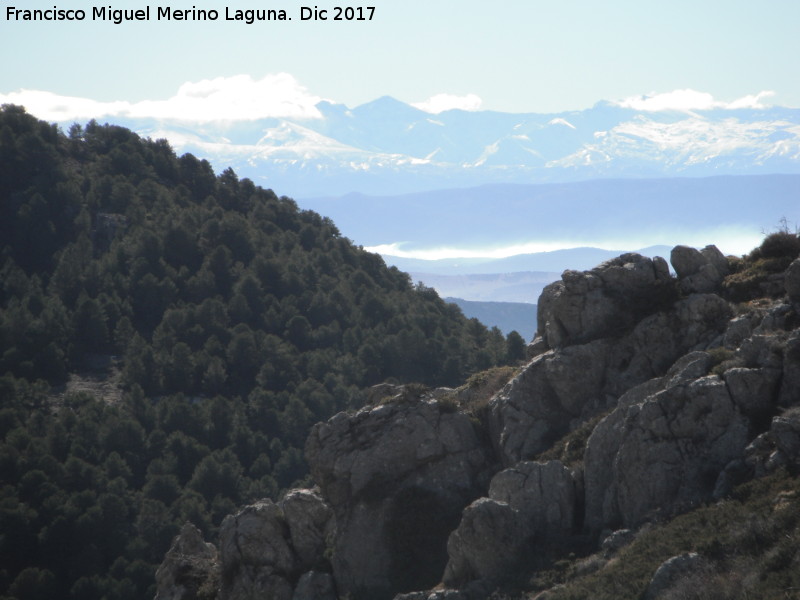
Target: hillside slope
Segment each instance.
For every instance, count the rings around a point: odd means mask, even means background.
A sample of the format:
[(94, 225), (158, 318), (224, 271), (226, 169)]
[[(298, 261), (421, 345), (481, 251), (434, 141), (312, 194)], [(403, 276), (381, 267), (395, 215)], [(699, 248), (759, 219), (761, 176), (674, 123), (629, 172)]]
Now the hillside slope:
[(505, 338), (441, 300), (432, 289), (411, 284), (408, 276), (350, 242), (330, 220), (239, 177), (230, 168), (216, 176), (208, 162), (188, 154), (178, 157), (164, 140), (143, 139), (125, 128), (93, 122), (63, 132), (11, 105), (0, 108), (0, 481), (0, 596), (14, 598), (152, 598), (155, 566), (187, 519), (214, 536), (223, 517), (240, 505), (261, 498), (277, 498), (281, 490), (304, 480), (309, 472), (301, 450), (312, 424), (365, 402), (364, 387), (385, 381), (455, 386), (471, 373), (511, 360)]

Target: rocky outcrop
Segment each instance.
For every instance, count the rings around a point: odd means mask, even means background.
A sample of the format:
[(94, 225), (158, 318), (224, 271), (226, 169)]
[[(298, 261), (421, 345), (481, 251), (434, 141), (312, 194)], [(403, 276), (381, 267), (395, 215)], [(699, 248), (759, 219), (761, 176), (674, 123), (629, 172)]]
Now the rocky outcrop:
[(511, 572), (522, 561), (536, 560), (531, 555), (537, 546), (541, 549), (570, 534), (575, 524), (576, 486), (572, 473), (557, 460), (544, 463), (522, 462), (497, 474), (491, 481), (488, 497), (477, 500), (465, 510), (459, 526), (450, 536), (447, 547), (449, 559), (443, 580), (446, 585), (459, 586), (474, 580), (499, 578)]
[(186, 523), (174, 540), (162, 563), (156, 573), (157, 592), (154, 600), (196, 600), (200, 597), (198, 593), (205, 587), (207, 592), (214, 592), (218, 567), (216, 547), (204, 541), (200, 530), (190, 523)]
[(338, 597), (335, 590), (335, 584), (332, 576), (328, 573), (322, 573), (310, 571), (302, 575), (298, 582), (291, 600), (337, 600)]
[(450, 535), (447, 546), (449, 559), (442, 579), (446, 585), (458, 587), (474, 580), (499, 578), (511, 572), (522, 563), (530, 549), (530, 543), (525, 531), (521, 528), (519, 514), (506, 503), (484, 497), (475, 501), (465, 509), (457, 529)]
[(644, 600), (657, 600), (662, 597), (678, 583), (697, 573), (707, 566), (705, 560), (698, 554), (693, 552), (672, 557), (660, 565), (653, 576), (644, 595)]
[(290, 491), (279, 503), (288, 527), (288, 540), (293, 550), (299, 571), (304, 572), (318, 567), (335, 532), (335, 522), (332, 509), (322, 498), (318, 490), (302, 489)]
[(335, 514), (337, 529), (332, 548), (333, 571), (339, 593), (364, 598), (392, 597), (396, 591), (408, 591), (432, 585), (439, 581), (445, 565), (447, 538), (458, 522), (463, 508), (486, 489), (492, 468), (488, 449), (482, 444), (469, 417), (434, 401), (391, 401), (366, 408), (351, 415), (342, 413), (314, 427), (307, 443), (306, 451), (312, 473)]
[(335, 529), (332, 510), (324, 501), (317, 490), (291, 490), (278, 504), (266, 499), (245, 507), (237, 513), (224, 518), (220, 531), (221, 584), (218, 600), (243, 600), (255, 597), (291, 600), (296, 597), (309, 597), (310, 590), (330, 588), (335, 597), (330, 576), (324, 573), (314, 573), (313, 569), (324, 565), (326, 549)]
[(767, 431), (759, 435), (747, 446), (743, 463), (746, 468), (755, 476), (763, 476), (781, 467), (788, 467), (794, 470), (800, 469), (800, 409), (795, 407), (773, 418)]
[(235, 515), (225, 517), (220, 529), (220, 551), (222, 566), (222, 583), (221, 600), (236, 600), (251, 597), (269, 597), (278, 600), (291, 600), (293, 590), (290, 581), (296, 566), (295, 556), (288, 541), (289, 533), (285, 518), (279, 506), (268, 499), (246, 507)]
[(598, 530), (619, 525), (630, 527), (638, 526), (647, 518), (665, 510), (667, 514), (687, 509), (711, 497), (718, 475), (731, 460), (741, 455), (747, 443), (748, 423), (732, 399), (723, 381), (714, 375), (682, 383), (667, 382), (663, 389), (646, 397), (643, 401), (619, 407), (595, 428), (588, 442), (584, 466), (586, 497), (586, 526)]
[(658, 294), (666, 292), (666, 287), (655, 285), (659, 282), (670, 283), (669, 271), (665, 261), (659, 258), (653, 260), (634, 253), (629, 253), (603, 263), (590, 271), (564, 271), (561, 280), (545, 287), (538, 301), (538, 331), (550, 348), (558, 348), (611, 335), (634, 324), (657, 298)]
[(670, 260), (679, 279), (681, 289), (687, 293), (709, 293), (718, 289), (724, 278), (730, 271), (729, 263), (723, 254), (718, 250), (716, 246), (710, 245), (700, 250), (686, 246), (678, 246), (672, 249)]
[(661, 375), (683, 354), (698, 347), (705, 348), (722, 333), (731, 314), (729, 305), (718, 296), (711, 294), (695, 294), (673, 304), (670, 308), (645, 317), (629, 331), (615, 336), (573, 345), (539, 355), (493, 399), (490, 405), (489, 422), (492, 438), (505, 465), (530, 458), (544, 450), (576, 424), (610, 408), (625, 391), (647, 380)]
[(796, 302), (800, 301), (800, 258), (793, 261), (789, 266), (785, 274), (784, 283), (785, 289), (791, 301)]
[[(737, 483), (783, 467), (800, 472), (800, 258), (774, 283), (787, 293), (733, 308), (720, 291), (730, 263), (714, 246), (700, 250), (677, 246), (670, 255), (677, 278), (670, 277), (667, 261), (626, 254), (586, 272), (569, 271), (544, 291), (539, 302), (539, 334), (530, 348), (531, 361), (484, 407), (469, 415), (459, 410), (457, 392), (443, 390), (419, 396), (417, 387), (382, 384), (369, 391), (368, 406), (354, 413), (341, 413), (313, 428), (305, 449), (317, 490), (292, 490), (278, 502), (260, 501), (226, 518), (221, 527), (218, 558), (193, 529), (184, 528), (158, 573), (159, 600), (192, 599), (218, 585), (216, 600), (235, 600), (257, 597), (292, 600), (321, 599), (475, 600), (485, 598), (507, 577), (551, 565), (578, 544), (598, 551), (574, 568), (587, 573), (619, 559), (641, 525), (726, 496)], [(675, 593), (675, 582), (704, 568), (701, 556), (675, 556), (655, 572), (645, 597)]]
[(491, 480), (488, 497), (506, 503), (519, 514), (519, 527), (529, 535), (534, 535), (540, 539), (556, 538), (570, 532), (575, 525), (576, 483), (573, 474), (559, 461), (554, 460), (546, 463), (524, 461), (500, 472)]

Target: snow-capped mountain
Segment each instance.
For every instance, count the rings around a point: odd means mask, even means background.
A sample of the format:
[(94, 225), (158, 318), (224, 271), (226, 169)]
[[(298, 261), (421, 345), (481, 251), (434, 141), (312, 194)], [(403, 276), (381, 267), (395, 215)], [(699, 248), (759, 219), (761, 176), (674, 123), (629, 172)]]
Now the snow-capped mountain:
[(553, 114), (521, 114), (451, 110), (434, 115), (388, 97), (350, 109), (342, 104), (319, 102), (316, 117), (296, 118), (275, 118), (247, 121), (217, 121), (191, 127), (176, 120), (139, 119), (121, 122), (147, 136), (168, 138), (178, 152), (191, 152), (208, 158), (218, 170), (231, 165), (237, 173), (281, 192), (300, 197), (341, 194), (353, 191), (376, 194), (398, 193), (437, 188), (495, 183), (563, 182), (599, 177), (649, 177), (779, 173), (800, 173), (800, 109), (780, 108), (645, 111), (602, 101), (590, 109)]

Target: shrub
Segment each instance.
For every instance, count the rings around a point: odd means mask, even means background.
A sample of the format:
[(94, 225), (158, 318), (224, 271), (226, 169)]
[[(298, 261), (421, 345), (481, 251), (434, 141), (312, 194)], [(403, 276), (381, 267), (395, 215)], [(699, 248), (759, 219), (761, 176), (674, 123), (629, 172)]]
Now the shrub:
[(797, 234), (784, 229), (767, 235), (759, 247), (752, 251), (750, 255), (751, 259), (766, 258), (788, 258), (792, 260), (800, 255), (800, 239)]

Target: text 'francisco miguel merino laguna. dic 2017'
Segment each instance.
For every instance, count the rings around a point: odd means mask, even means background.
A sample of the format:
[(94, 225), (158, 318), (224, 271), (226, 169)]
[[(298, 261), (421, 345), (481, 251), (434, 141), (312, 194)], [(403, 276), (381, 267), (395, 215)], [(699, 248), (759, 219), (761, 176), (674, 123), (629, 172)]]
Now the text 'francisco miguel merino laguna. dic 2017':
[[(151, 6), (138, 9), (115, 9), (111, 6), (94, 7), (90, 10), (76, 9), (63, 9), (55, 6), (51, 9), (22, 9), (11, 6), (6, 6), (6, 21), (83, 21), (89, 19), (95, 21), (105, 21), (117, 24), (130, 21), (151, 21)], [(223, 11), (212, 9), (177, 9), (166, 6), (153, 7), (152, 15), (159, 21), (218, 21), (224, 15), (224, 21), (236, 21), (252, 24), (257, 21), (285, 21), (293, 19), (282, 9), (250, 9), (242, 10), (225, 6)], [(376, 7), (335, 6), (328, 10), (315, 7), (300, 6), (298, 15), (300, 21), (371, 21)]]

